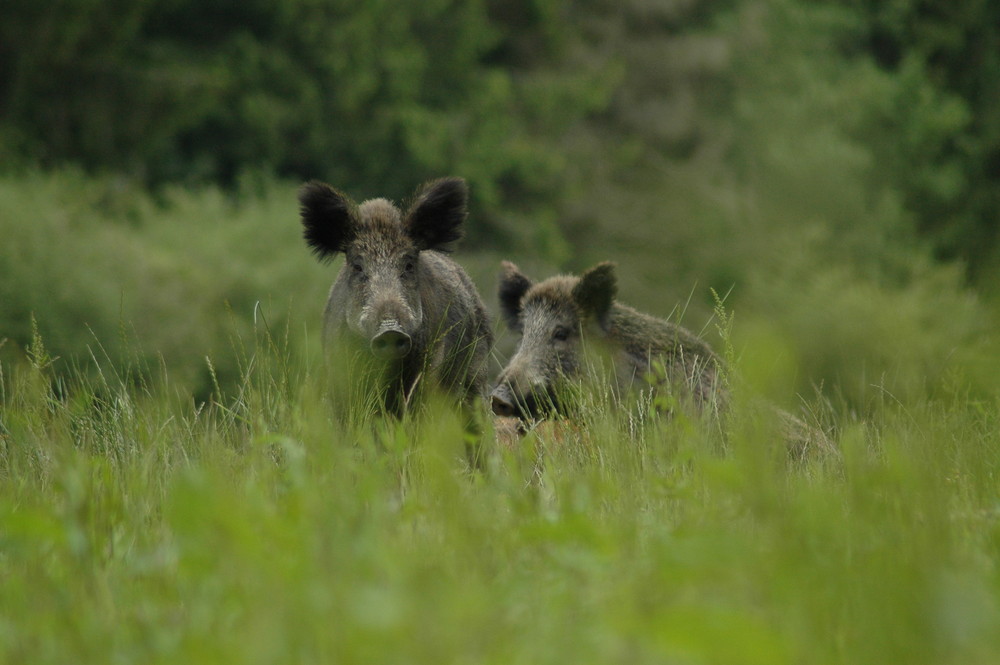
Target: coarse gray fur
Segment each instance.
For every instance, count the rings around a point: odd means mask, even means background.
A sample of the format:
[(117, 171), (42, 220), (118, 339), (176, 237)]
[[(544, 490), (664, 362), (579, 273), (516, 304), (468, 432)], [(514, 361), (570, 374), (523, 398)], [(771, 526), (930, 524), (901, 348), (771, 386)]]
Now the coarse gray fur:
[(610, 354), (619, 386), (626, 388), (637, 383), (647, 386), (650, 375), (661, 369), (660, 381), (679, 391), (699, 408), (717, 406), (721, 393), (721, 360), (705, 342), (683, 327), (638, 311), (616, 301), (617, 285), (613, 263), (601, 263), (579, 276), (559, 275), (535, 284), (513, 264), (505, 261), (502, 265), (499, 292), (502, 315), (508, 326), (522, 336), (514, 355), (500, 375), (492, 396), (493, 411), (498, 415), (537, 419), (548, 408), (559, 408), (561, 382), (580, 378), (587, 348), (595, 342)]
[(373, 199), (356, 206), (349, 198), (323, 183), (313, 181), (302, 186), (299, 194), (305, 239), (322, 261), (342, 252), (346, 259), (330, 290), (324, 313), (324, 346), (330, 350), (343, 345), (368, 348), (383, 372), (386, 410), (401, 414), (418, 383), (430, 381), (468, 404), (486, 395), (486, 362), (493, 343), (492, 329), (485, 307), (468, 274), (446, 254), (462, 235), (461, 227), (466, 218), (467, 189), (463, 179), (447, 178), (424, 184), (405, 214), (387, 199)]

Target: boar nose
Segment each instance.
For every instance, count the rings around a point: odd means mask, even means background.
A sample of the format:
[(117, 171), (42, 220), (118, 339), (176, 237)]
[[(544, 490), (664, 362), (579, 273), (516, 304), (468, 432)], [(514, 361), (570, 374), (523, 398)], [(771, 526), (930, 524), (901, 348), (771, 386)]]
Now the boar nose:
[(491, 407), (494, 414), (498, 416), (517, 416), (517, 410), (514, 404), (510, 391), (501, 386), (494, 390), (491, 396)]
[(374, 355), (383, 359), (397, 359), (406, 356), (411, 349), (411, 337), (399, 329), (388, 329), (380, 332), (371, 340), (371, 349)]
[(514, 405), (508, 401), (494, 394), (491, 398), (491, 405), (492, 411), (495, 415), (500, 416), (512, 417), (518, 414)]

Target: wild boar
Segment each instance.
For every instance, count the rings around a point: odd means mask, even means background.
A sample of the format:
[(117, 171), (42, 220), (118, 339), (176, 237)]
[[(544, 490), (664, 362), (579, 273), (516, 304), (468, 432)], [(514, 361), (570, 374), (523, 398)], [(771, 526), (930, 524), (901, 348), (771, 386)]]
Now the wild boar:
[(446, 178), (424, 184), (405, 213), (383, 197), (357, 204), (328, 185), (314, 180), (303, 185), (299, 193), (305, 241), (321, 261), (328, 262), (341, 252), (346, 259), (330, 290), (324, 314), (324, 346), (328, 349), (343, 344), (367, 349), (369, 358), (379, 367), (386, 411), (401, 415), (418, 384), (430, 381), (467, 404), (486, 397), (486, 362), (493, 343), (492, 329), (484, 304), (466, 271), (447, 255), (462, 236), (467, 213), (467, 186), (461, 178)]
[(568, 383), (582, 378), (587, 348), (595, 345), (606, 351), (613, 363), (618, 386), (626, 388), (635, 383), (650, 386), (649, 381), (660, 369), (659, 384), (667, 383), (700, 408), (717, 406), (721, 393), (721, 360), (705, 342), (683, 327), (640, 312), (616, 301), (617, 285), (614, 263), (601, 263), (579, 276), (559, 275), (535, 284), (512, 263), (504, 261), (499, 286), (500, 310), (506, 325), (522, 336), (517, 349), (500, 376), (491, 396), (492, 410), (496, 415), (535, 419), (553, 411), (560, 412)]

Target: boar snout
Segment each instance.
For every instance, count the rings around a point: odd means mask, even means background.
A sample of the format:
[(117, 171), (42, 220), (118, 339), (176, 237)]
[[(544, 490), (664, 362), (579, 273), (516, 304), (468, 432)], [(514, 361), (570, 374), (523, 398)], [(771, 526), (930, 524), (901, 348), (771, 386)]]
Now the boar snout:
[(514, 403), (514, 398), (507, 386), (501, 385), (494, 390), (491, 395), (491, 405), (492, 411), (496, 416), (513, 417), (518, 416), (518, 411)]
[(386, 360), (397, 359), (404, 357), (409, 353), (412, 347), (411, 337), (396, 324), (383, 324), (372, 338), (370, 344), (372, 352), (376, 357)]
[(491, 409), (496, 416), (515, 417), (528, 420), (537, 419), (543, 409), (543, 402), (547, 405), (552, 402), (546, 396), (540, 401), (535, 391), (527, 391), (521, 394), (516, 393), (509, 384), (503, 383), (495, 388), (491, 394)]

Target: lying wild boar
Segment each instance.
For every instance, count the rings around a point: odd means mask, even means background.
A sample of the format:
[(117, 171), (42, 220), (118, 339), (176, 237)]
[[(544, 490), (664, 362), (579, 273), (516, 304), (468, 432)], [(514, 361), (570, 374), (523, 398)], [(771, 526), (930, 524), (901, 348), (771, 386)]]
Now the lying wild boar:
[(613, 263), (601, 263), (579, 276), (555, 276), (534, 285), (513, 263), (503, 261), (499, 289), (501, 313), (508, 327), (522, 336), (516, 352), (500, 375), (491, 399), (493, 412), (497, 415), (535, 419), (552, 410), (559, 411), (566, 382), (581, 378), (586, 347), (596, 343), (610, 354), (619, 386), (626, 387), (635, 382), (646, 382), (660, 362), (664, 376), (657, 377), (700, 407), (714, 406), (720, 393), (720, 360), (707, 344), (682, 327), (640, 312), (616, 301), (616, 280)]
[(467, 187), (461, 178), (447, 178), (425, 184), (405, 214), (385, 198), (371, 199), (357, 206), (327, 184), (315, 181), (304, 184), (299, 193), (305, 240), (321, 261), (329, 261), (338, 253), (345, 254), (345, 262), (331, 288), (324, 314), (324, 343), (329, 348), (334, 342), (365, 345), (383, 373), (384, 405), (389, 412), (401, 413), (418, 382), (431, 381), (467, 403), (486, 394), (486, 360), (492, 345), (492, 330), (484, 305), (467, 273), (446, 255), (462, 235), (462, 227), (467, 215)]

